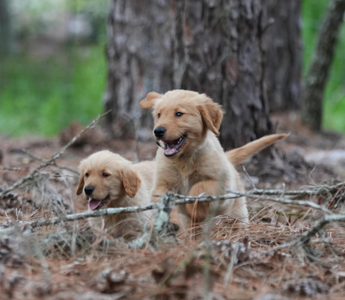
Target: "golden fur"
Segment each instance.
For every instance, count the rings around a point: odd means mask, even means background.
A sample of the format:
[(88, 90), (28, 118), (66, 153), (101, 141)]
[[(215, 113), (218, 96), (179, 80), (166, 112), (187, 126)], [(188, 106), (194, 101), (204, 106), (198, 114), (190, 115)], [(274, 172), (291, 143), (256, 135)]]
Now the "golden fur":
[(225, 152), (225, 154), (229, 161), (234, 165), (236, 165), (243, 162), (249, 158), (256, 153), (260, 151), (274, 143), (279, 140), (287, 137), (290, 134), (273, 134), (271, 135), (265, 136), (257, 140), (251, 142), (241, 147)]
[[(248, 144), (243, 147), (230, 151), (225, 154), (217, 138), (224, 113), (220, 106), (205, 95), (190, 91), (178, 90), (172, 90), (163, 95), (153, 92), (149, 93), (146, 98), (142, 100), (140, 104), (142, 108), (148, 109), (152, 108), (155, 122), (154, 128), (165, 128), (164, 137), (157, 138), (158, 143), (163, 143), (164, 147), (157, 149), (153, 195), (163, 194), (170, 190), (179, 194), (197, 196), (203, 193), (210, 195), (218, 195), (226, 193), (226, 189), (243, 192), (244, 188), (240, 178), (231, 161), (236, 164), (241, 162), (274, 141), (283, 137), (281, 136), (270, 136)], [(248, 222), (248, 216), (245, 197), (214, 203), (201, 203), (189, 204), (175, 208), (172, 214), (172, 220), (177, 223), (185, 229), (194, 224), (205, 220), (211, 208), (215, 209), (217, 215), (221, 214), (228, 215), (244, 223)], [(175, 145), (183, 139), (182, 146), (175, 146), (171, 153), (167, 149), (170, 144)], [(151, 201), (157, 201), (155, 197)]]
[[(142, 162), (137, 164), (133, 164), (119, 155), (106, 150), (104, 150), (91, 155), (80, 163), (80, 177), (76, 195), (84, 194), (83, 195), (90, 210), (90, 204), (89, 200), (96, 201), (107, 199), (102, 206), (102, 208), (116, 207), (137, 206), (144, 205), (150, 202), (150, 192), (153, 186), (153, 172), (155, 163), (151, 161)], [(149, 220), (152, 212), (148, 211), (136, 214), (123, 214), (106, 216), (99, 218), (92, 218), (88, 219), (90, 224), (94, 229), (110, 231), (115, 236), (129, 238), (135, 236), (138, 231), (140, 232), (145, 223)], [(92, 195), (86, 195), (85, 188), (90, 186), (94, 188)], [(104, 174), (109, 175), (104, 178)]]

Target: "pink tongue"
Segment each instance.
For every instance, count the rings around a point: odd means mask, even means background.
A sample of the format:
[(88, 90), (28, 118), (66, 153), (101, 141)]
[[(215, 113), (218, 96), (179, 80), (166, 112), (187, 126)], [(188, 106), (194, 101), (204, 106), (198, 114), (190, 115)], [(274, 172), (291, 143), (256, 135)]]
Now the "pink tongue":
[(96, 208), (99, 206), (101, 202), (101, 200), (96, 200), (92, 199), (89, 203), (89, 208), (92, 210), (98, 209)]
[(167, 143), (165, 144), (166, 146), (164, 151), (165, 155), (171, 155), (175, 154), (178, 150), (176, 146), (178, 145), (174, 144), (171, 144)]

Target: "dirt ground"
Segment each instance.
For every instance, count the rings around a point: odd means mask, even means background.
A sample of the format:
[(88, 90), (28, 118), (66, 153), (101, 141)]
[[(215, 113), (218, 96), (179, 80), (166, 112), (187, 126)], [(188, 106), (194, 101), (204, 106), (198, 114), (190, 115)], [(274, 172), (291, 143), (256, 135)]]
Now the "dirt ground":
[[(0, 199), (0, 299), (215, 299), (244, 299), (269, 300), (314, 298), (345, 299), (345, 236), (343, 224), (337, 223), (330, 224), (307, 241), (288, 247), (281, 245), (297, 240), (315, 224), (323, 215), (319, 210), (303, 206), (282, 205), (268, 201), (262, 196), (248, 200), (251, 223), (247, 226), (235, 223), (224, 215), (214, 218), (209, 235), (204, 224), (193, 237), (189, 232), (178, 233), (178, 242), (162, 241), (153, 247), (148, 244), (142, 249), (132, 249), (121, 239), (114, 240), (105, 233), (93, 234), (85, 220), (44, 227), (15, 226), (15, 230), (9, 234), (2, 232), (17, 221), (26, 221), (69, 213), (86, 211), (86, 204), (75, 193), (78, 176), (76, 172), (80, 160), (97, 150), (109, 149), (133, 161), (154, 159), (156, 148), (155, 142), (117, 141), (108, 139), (100, 127), (89, 131), (56, 162), (59, 167), (50, 166), (41, 171), (34, 180)], [(333, 132), (313, 133), (301, 124), (297, 114), (272, 115), (277, 132), (290, 132), (290, 137), (238, 168), (249, 191), (255, 188), (297, 190), (323, 187), (345, 181), (345, 137)], [(0, 135), (0, 192), (28, 174), (42, 163), (42, 159), (49, 159), (80, 130), (81, 125), (73, 124), (56, 138), (27, 137), (18, 139)], [(344, 213), (345, 187), (341, 187), (331, 194), (298, 198), (322, 204), (337, 214)]]

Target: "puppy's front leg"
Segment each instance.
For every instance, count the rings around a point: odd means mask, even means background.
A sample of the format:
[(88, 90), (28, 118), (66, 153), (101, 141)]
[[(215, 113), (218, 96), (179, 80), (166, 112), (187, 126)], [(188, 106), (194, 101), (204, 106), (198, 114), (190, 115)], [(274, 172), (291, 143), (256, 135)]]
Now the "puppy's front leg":
[[(177, 206), (174, 206), (172, 210), (170, 215), (170, 219), (176, 229), (176, 232), (180, 227), (181, 229), (181, 226), (179, 218), (179, 212)], [(160, 198), (158, 197), (153, 197), (156, 195), (164, 195), (168, 190), (168, 188), (164, 185), (160, 185), (162, 186), (157, 185), (154, 189), (152, 194), (152, 198), (151, 201), (154, 202), (159, 202)]]
[[(197, 223), (201, 222), (205, 220), (210, 210), (211, 202), (201, 203), (186, 204), (186, 210), (188, 215), (192, 220), (193, 223)], [(191, 189), (189, 193), (190, 196), (197, 196), (201, 194), (212, 195), (216, 195), (220, 193), (219, 188), (220, 190), (219, 182), (215, 180), (206, 180), (198, 183), (194, 185)]]
[(156, 185), (152, 193), (151, 202), (156, 203), (160, 201), (160, 197), (156, 197), (158, 196), (161, 196), (165, 194), (168, 190), (168, 188), (164, 185)]

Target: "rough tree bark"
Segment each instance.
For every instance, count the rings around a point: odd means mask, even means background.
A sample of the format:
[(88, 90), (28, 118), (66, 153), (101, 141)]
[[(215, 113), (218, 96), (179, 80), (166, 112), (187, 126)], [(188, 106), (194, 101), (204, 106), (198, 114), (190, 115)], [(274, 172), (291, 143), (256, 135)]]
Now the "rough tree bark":
[[(125, 114), (133, 119), (140, 114), (139, 101), (150, 91), (163, 92), (178, 88), (194, 90), (208, 95), (221, 104), (226, 112), (221, 130), (220, 140), (225, 149), (239, 146), (271, 132), (272, 126), (269, 117), (268, 99), (266, 94), (265, 71), (264, 30), (267, 26), (265, 0), (222, 0), (218, 1), (208, 0), (172, 0), (168, 1), (156, 0), (113, 0), (108, 23), (109, 42), (107, 51), (109, 66), (107, 90), (105, 94), (105, 108), (114, 110), (108, 119), (108, 124), (112, 126), (113, 132), (127, 134), (129, 129), (119, 130), (126, 122)], [(145, 126), (152, 130), (149, 116), (145, 114), (140, 123), (141, 128)]]
[(6, 55), (10, 52), (11, 44), (11, 29), (10, 22), (9, 3), (5, 0), (0, 0), (0, 52), (0, 56)]
[(242, 145), (251, 140), (271, 132), (271, 123), (269, 119), (267, 99), (263, 92), (264, 77), (263, 68), (263, 58), (261, 46), (262, 36), (261, 16), (262, 8), (260, 1), (251, 0), (213, 1), (182, 1), (175, 1), (178, 5), (176, 10), (175, 25), (176, 29), (175, 50), (175, 66), (180, 66), (180, 70), (174, 84), (185, 89), (194, 90), (205, 93), (222, 105), (225, 111), (221, 132), (220, 141), (225, 149)]
[(149, 91), (164, 92), (173, 89), (172, 76), (171, 26), (169, 22), (169, 1), (153, 0), (112, 0), (107, 26), (108, 38), (107, 54), (108, 62), (108, 81), (104, 99), (105, 110), (112, 110), (106, 120), (108, 126), (115, 137), (133, 138), (134, 125), (143, 112), (143, 115), (138, 123), (141, 128), (147, 128), (147, 135), (152, 137), (152, 126), (151, 113), (142, 111), (139, 105), (140, 100), (144, 98)]
[(320, 131), (322, 127), (323, 99), (324, 92), (332, 62), (339, 29), (344, 17), (345, 7), (345, 0), (331, 0), (329, 4), (319, 31), (318, 38), (315, 50), (305, 83), (302, 101), (302, 115), (304, 122), (310, 126), (314, 131)]
[(302, 55), (301, 22), (301, 0), (278, 1), (276, 0), (264, 0), (263, 4), (264, 8), (263, 26), (266, 26), (263, 38), (265, 77), (266, 90), (269, 101), (270, 110), (275, 111), (294, 110), (300, 107), (300, 88), (302, 65)]

